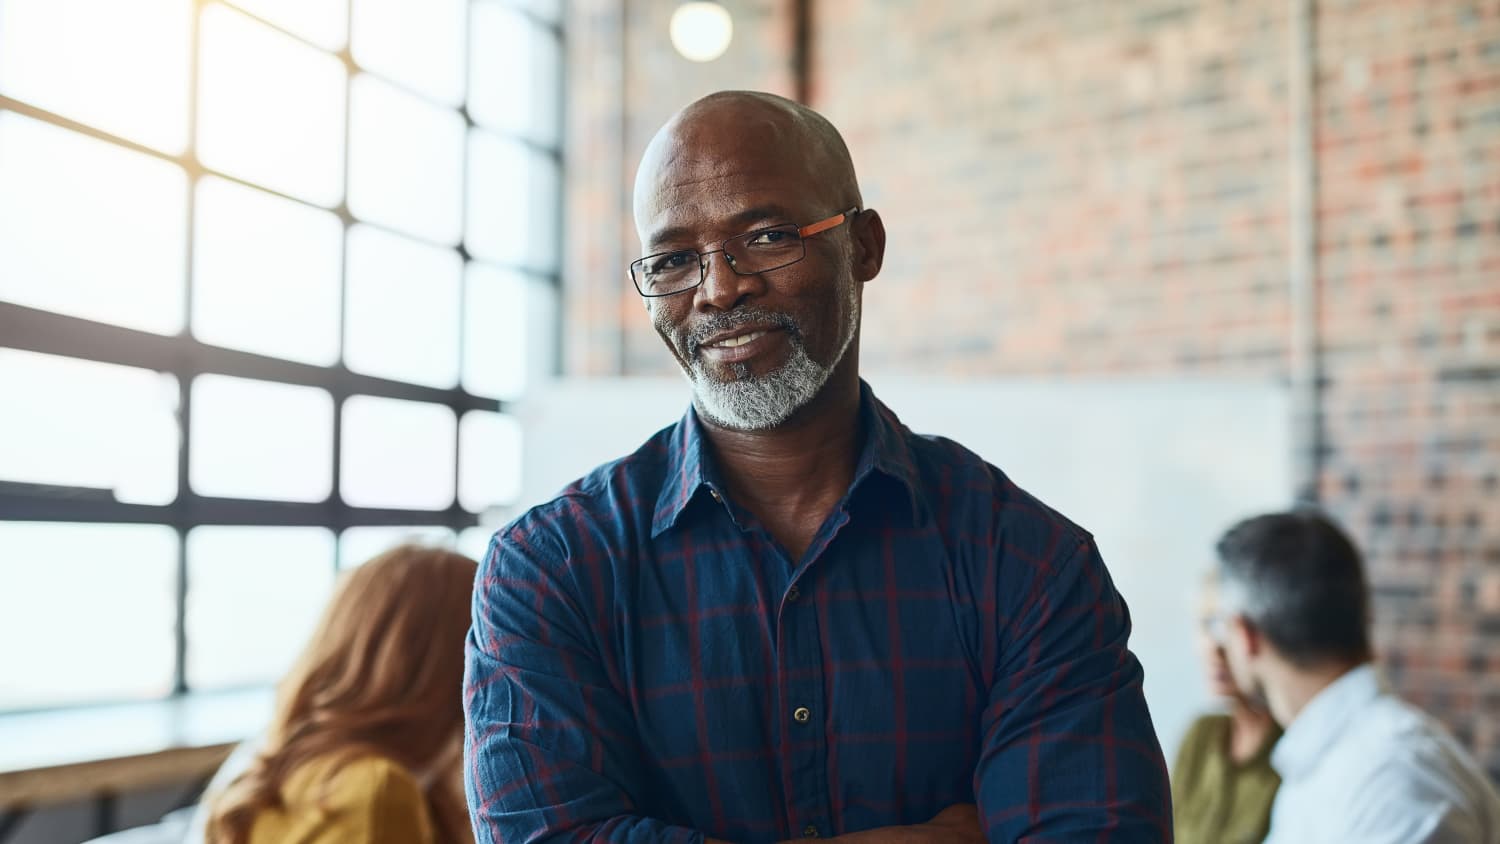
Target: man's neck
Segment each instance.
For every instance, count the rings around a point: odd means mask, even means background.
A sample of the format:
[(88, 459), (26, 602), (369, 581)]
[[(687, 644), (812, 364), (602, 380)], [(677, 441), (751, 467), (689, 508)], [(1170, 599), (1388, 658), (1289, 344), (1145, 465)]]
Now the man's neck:
[(1364, 661), (1337, 661), (1313, 667), (1300, 668), (1284, 662), (1278, 664), (1273, 670), (1273, 676), (1267, 684), (1266, 698), (1273, 717), (1284, 727), (1288, 727), (1315, 697), (1350, 671), (1363, 665)]
[(766, 431), (740, 431), (724, 428), (701, 416), (705, 433), (733, 499), (761, 519), (794, 556), (800, 556), (820, 524), (850, 487), (863, 436), (860, 424), (860, 384), (856, 373), (835, 371), (820, 393), (782, 425)]

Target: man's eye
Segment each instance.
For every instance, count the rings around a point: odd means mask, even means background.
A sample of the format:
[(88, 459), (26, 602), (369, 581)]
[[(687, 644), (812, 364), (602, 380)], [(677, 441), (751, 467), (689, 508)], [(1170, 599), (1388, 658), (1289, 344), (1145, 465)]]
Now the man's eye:
[(688, 266), (694, 254), (686, 252), (678, 252), (661, 256), (651, 263), (650, 268), (652, 272), (668, 272)]
[(747, 243), (751, 246), (771, 246), (784, 245), (792, 237), (789, 232), (778, 230), (772, 230), (758, 233), (752, 236)]

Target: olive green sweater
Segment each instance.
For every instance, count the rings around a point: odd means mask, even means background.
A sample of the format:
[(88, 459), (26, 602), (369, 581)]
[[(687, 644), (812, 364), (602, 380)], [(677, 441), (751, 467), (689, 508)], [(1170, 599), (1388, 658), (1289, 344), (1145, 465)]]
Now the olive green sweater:
[(1259, 844), (1267, 834), (1271, 808), (1280, 780), (1270, 764), (1271, 751), (1282, 732), (1275, 728), (1257, 753), (1244, 763), (1235, 763), (1230, 756), (1230, 718), (1226, 715), (1209, 715), (1199, 719), (1190, 728), (1179, 749), (1172, 775), (1175, 838), (1176, 844)]

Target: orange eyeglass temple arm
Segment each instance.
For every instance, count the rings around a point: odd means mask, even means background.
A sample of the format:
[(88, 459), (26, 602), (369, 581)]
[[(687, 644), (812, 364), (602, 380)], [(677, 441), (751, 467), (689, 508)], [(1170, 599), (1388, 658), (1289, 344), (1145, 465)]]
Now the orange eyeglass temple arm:
[(851, 208), (849, 210), (823, 220), (815, 222), (803, 227), (798, 230), (800, 236), (806, 238), (838, 226), (854, 214), (858, 213), (859, 208)]

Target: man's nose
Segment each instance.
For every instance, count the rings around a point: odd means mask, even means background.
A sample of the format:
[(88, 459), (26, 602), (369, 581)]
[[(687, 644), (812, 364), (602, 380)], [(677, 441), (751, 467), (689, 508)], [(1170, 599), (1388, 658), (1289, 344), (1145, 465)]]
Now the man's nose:
[(764, 283), (759, 274), (742, 274), (735, 271), (732, 258), (727, 252), (717, 251), (702, 256), (704, 279), (697, 298), (699, 307), (730, 310), (747, 297), (755, 294)]

